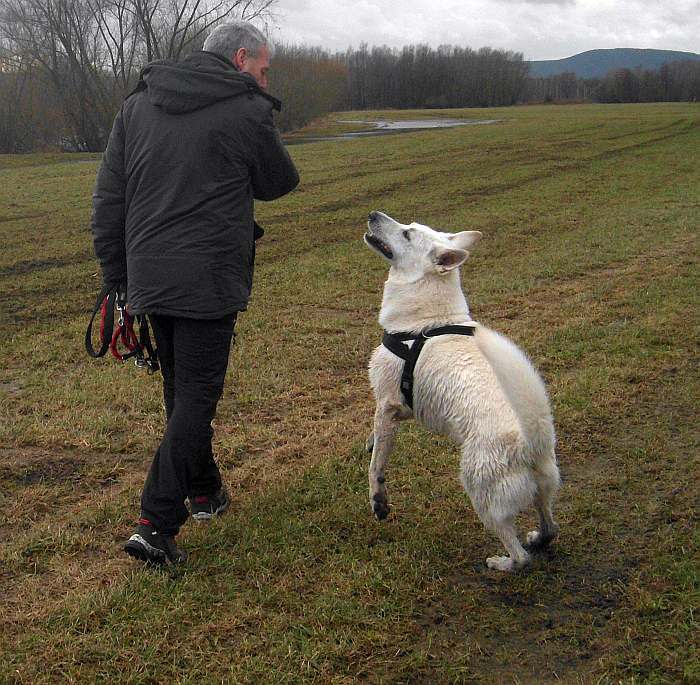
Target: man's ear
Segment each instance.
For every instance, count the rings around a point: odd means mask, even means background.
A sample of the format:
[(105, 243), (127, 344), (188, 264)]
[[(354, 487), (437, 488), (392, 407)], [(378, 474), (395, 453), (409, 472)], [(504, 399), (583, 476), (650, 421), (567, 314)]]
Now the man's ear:
[(454, 247), (463, 250), (467, 250), (477, 243), (481, 238), (483, 234), (479, 231), (465, 231), (450, 235), (450, 240)]
[(438, 273), (443, 274), (448, 272), (460, 266), (467, 258), (469, 253), (463, 249), (449, 248), (440, 246), (433, 249), (432, 258), (437, 268)]
[(246, 67), (248, 56), (248, 52), (246, 48), (240, 48), (234, 53), (231, 61), (238, 70), (241, 71)]

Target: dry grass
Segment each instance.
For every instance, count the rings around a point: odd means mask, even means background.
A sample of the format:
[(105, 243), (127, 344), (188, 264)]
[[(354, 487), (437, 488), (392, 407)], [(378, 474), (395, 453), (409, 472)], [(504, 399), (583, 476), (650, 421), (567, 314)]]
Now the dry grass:
[[(267, 234), (260, 247), (253, 304), (241, 321), (217, 426), (217, 452), (236, 499), (232, 514), (208, 528), (189, 526), (182, 535), (192, 561), (180, 577), (142, 571), (118, 551), (137, 512), (139, 489), (162, 426), (158, 380), (108, 361), (92, 363), (81, 350), (83, 326), (99, 280), (90, 254), (89, 199), (97, 162), (88, 156), (0, 157), (0, 319), (5, 343), (0, 351), (0, 587), (0, 682), (257, 683), (698, 683), (697, 264), (700, 110), (696, 104), (512, 109), (462, 112), (470, 117), (502, 119), (498, 125), (293, 147), (302, 175), (301, 188), (283, 201), (257, 208)], [(372, 209), (450, 229), (480, 229), (486, 236), (462, 275), (476, 317), (510, 335), (529, 351), (548, 381), (555, 409), (564, 484), (559, 510), (563, 534), (553, 550), (524, 574), (504, 577), (486, 570), (482, 560), (498, 546), (479, 525), (456, 481), (456, 451), (446, 442), (409, 425), (402, 431), (388, 476), (395, 513), (383, 526), (371, 520), (366, 502), (366, 457), (361, 449), (373, 412), (364, 366), (380, 335), (376, 320), (385, 266), (360, 243), (365, 214)]]

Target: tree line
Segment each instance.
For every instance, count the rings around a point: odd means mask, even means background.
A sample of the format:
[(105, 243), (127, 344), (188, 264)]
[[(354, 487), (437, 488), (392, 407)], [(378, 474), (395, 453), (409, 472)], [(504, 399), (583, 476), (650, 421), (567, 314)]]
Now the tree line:
[(522, 54), (485, 47), (479, 50), (445, 45), (435, 48), (425, 45), (408, 45), (399, 50), (385, 47), (375, 47), (370, 49), (365, 45), (358, 50), (348, 52), (344, 57), (347, 73), (347, 93), (346, 106), (352, 109), (383, 108), (437, 108), (505, 106), (515, 104), (522, 96), (528, 69)]
[[(184, 17), (192, 0), (153, 0), (0, 0), (0, 31), (5, 47), (0, 49), (0, 152), (21, 152), (59, 147), (71, 150), (99, 151), (104, 149), (114, 115), (126, 95), (134, 88), (141, 67), (152, 59), (179, 58), (200, 47), (209, 27), (208, 16), (221, 18), (219, 5), (210, 6), (212, 14)], [(407, 46), (399, 50), (363, 45), (358, 49), (335, 54), (315, 47), (278, 46), (271, 72), (271, 91), (285, 103), (277, 123), (283, 131), (292, 130), (329, 111), (352, 109), (493, 106), (515, 104), (523, 93), (527, 68), (520, 54), (486, 48), (479, 50), (447, 46), (434, 49), (424, 45)], [(260, 0), (254, 7), (258, 16), (268, 10), (273, 0)], [(255, 3), (244, 0), (249, 13)], [(32, 29), (41, 23), (42, 31)]]
[(283, 100), (284, 106), (278, 122), (282, 130), (292, 130), (329, 111), (393, 108), (424, 108), (479, 107), (511, 105), (519, 101), (524, 90), (527, 68), (521, 54), (486, 47), (476, 51), (466, 48), (444, 46), (434, 49), (426, 45), (412, 45), (397, 49), (385, 47), (369, 47), (364, 43), (358, 49), (335, 53), (316, 48), (280, 46), (271, 71), (271, 89)]
[(700, 61), (685, 60), (664, 64), (658, 70), (625, 68), (612, 70), (602, 78), (583, 79), (570, 72), (553, 76), (528, 79), (524, 95), (524, 102), (554, 102), (581, 101), (608, 103), (634, 103), (670, 101), (700, 101)]
[[(232, 17), (265, 20), (278, 0), (0, 0), (0, 154), (54, 149), (101, 151), (105, 145), (115, 113), (126, 95), (135, 87), (141, 68), (152, 59), (181, 58), (202, 46), (205, 37), (216, 23)], [(295, 129), (330, 111), (393, 108), (438, 108), (506, 106), (518, 103), (564, 101), (635, 102), (700, 99), (700, 62), (676, 62), (655, 71), (616, 70), (602, 79), (577, 79), (573, 74), (531, 79), (523, 54), (486, 47), (478, 50), (454, 46), (409, 45), (400, 49), (363, 46), (335, 54), (319, 48), (278, 45), (271, 72), (271, 92), (285, 103), (277, 123), (283, 131)]]

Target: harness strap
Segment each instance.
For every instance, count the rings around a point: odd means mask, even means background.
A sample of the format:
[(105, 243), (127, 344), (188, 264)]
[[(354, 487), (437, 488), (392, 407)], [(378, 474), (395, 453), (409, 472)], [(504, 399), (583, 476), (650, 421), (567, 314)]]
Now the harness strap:
[(473, 336), (475, 331), (476, 325), (470, 325), (464, 324), (462, 325), (448, 325), (431, 329), (422, 333), (422, 336), (426, 338), (434, 337), (442, 335), (451, 335), (449, 334), (460, 335)]
[[(407, 333), (391, 333), (384, 332), (382, 343), (387, 349), (400, 358), (404, 360), (404, 364), (400, 384), (400, 389), (408, 406), (413, 410), (413, 378), (415, 367), (423, 347), (428, 339), (442, 335), (459, 335), (474, 336), (475, 325), (448, 325), (426, 330), (419, 334)], [(414, 341), (412, 346), (405, 345), (409, 341)]]

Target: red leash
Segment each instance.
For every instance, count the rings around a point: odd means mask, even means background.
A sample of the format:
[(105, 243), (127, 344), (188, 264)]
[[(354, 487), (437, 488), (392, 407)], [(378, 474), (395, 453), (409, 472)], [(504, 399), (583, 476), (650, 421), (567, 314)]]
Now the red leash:
[[(143, 349), (140, 345), (133, 326), (134, 322), (134, 318), (127, 312), (125, 307), (120, 307), (119, 303), (116, 304), (119, 315), (118, 325), (114, 330), (109, 347), (112, 356), (119, 361), (124, 361), (133, 356), (137, 356), (139, 351), (143, 354)], [(125, 353), (120, 353), (118, 346), (120, 341), (127, 350)], [(102, 323), (101, 330), (104, 327)]]
[[(105, 286), (98, 297), (85, 336), (85, 346), (89, 355), (95, 358), (102, 357), (109, 350), (114, 358), (123, 362), (133, 357), (137, 367), (146, 368), (150, 374), (159, 370), (158, 355), (151, 342), (148, 320), (145, 315), (133, 316), (128, 313), (126, 306), (126, 293), (118, 287), (109, 288)], [(95, 317), (100, 312), (100, 348), (97, 352), (92, 345), (92, 329)], [(115, 328), (114, 313), (115, 306), (120, 315)], [(139, 324), (139, 335), (135, 332), (134, 323)], [(126, 349), (122, 353), (119, 348), (120, 343)]]

